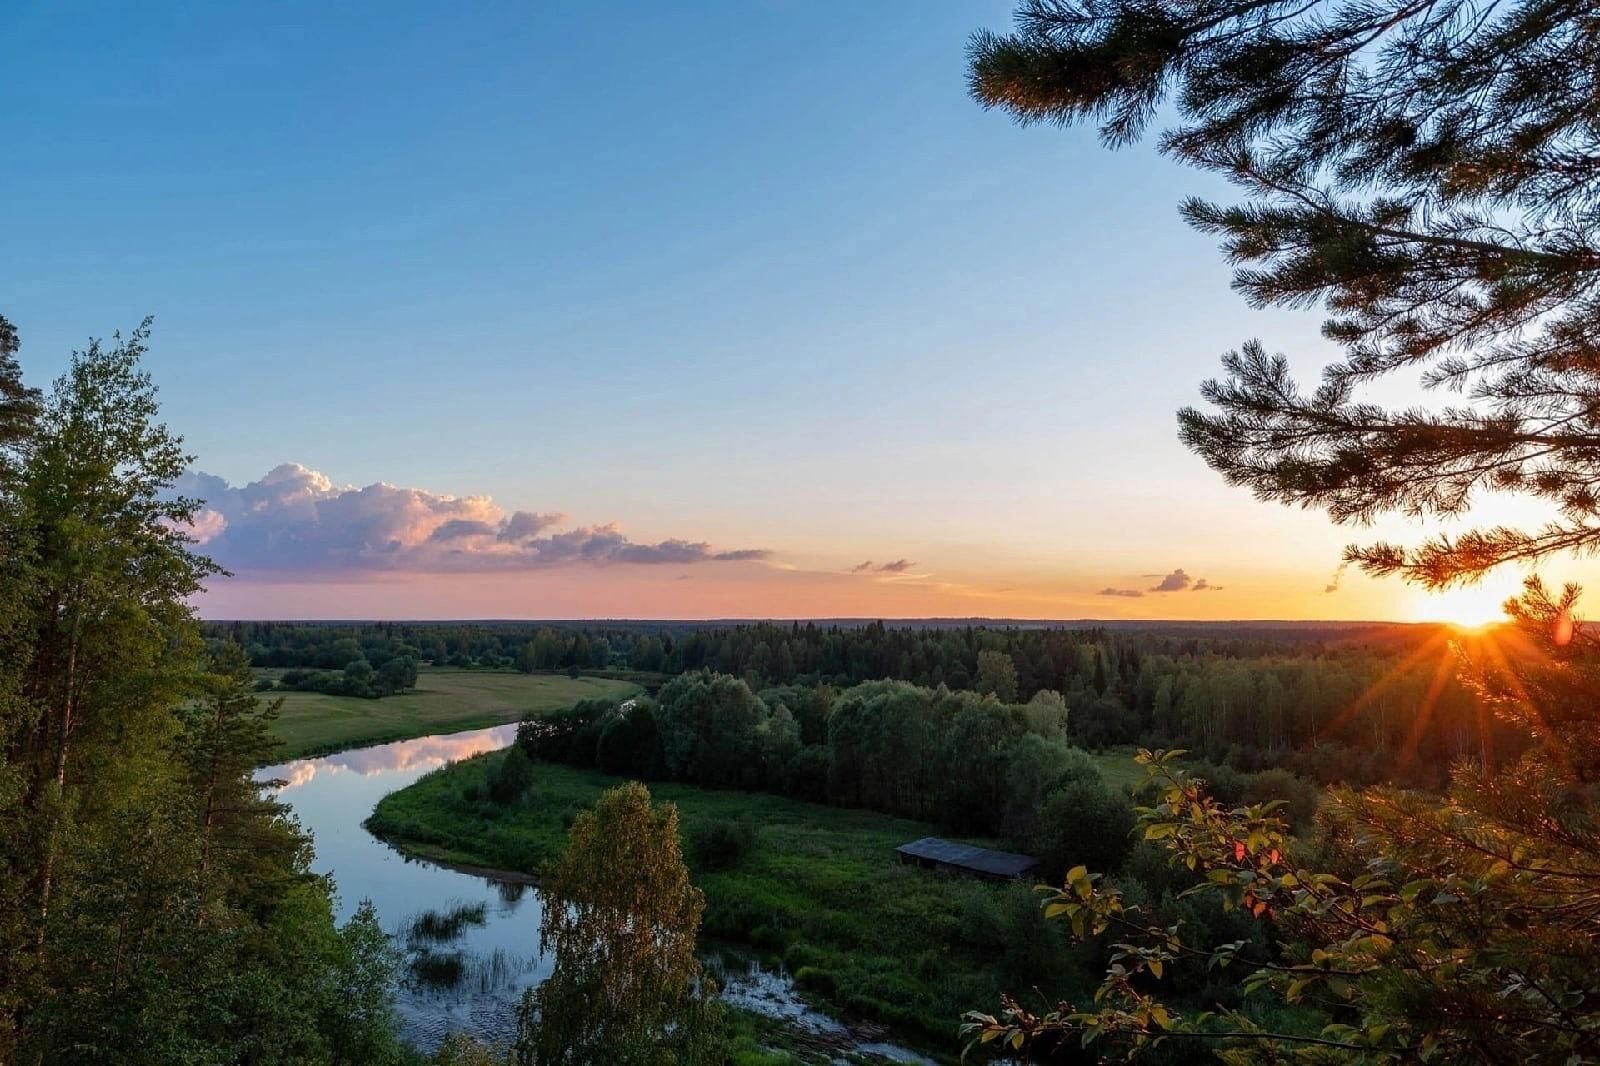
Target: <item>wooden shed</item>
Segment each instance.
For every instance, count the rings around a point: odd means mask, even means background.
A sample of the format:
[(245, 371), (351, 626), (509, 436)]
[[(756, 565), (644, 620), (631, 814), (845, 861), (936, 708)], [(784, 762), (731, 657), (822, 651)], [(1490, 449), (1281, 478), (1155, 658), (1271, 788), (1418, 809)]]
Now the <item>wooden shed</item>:
[(1017, 880), (1039, 866), (1038, 860), (1026, 855), (991, 850), (932, 837), (927, 837), (896, 848), (900, 862), (999, 880)]

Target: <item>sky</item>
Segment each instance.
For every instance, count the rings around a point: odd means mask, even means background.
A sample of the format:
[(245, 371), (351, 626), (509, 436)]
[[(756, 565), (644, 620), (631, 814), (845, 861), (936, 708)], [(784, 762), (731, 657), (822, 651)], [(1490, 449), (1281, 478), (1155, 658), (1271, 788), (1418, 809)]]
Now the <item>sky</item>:
[(1256, 336), (1311, 375), (1332, 355), (1313, 312), (1254, 311), (1234, 292), (1213, 241), (1179, 221), (1183, 196), (1229, 197), (1218, 178), (1178, 168), (1147, 144), (1111, 153), (1089, 129), (1019, 128), (966, 96), (964, 48), (972, 31), (1009, 24), (1010, 3), (444, 4), (417, 2), (228, 4), (13, 0), (0, 9), (0, 310), (18, 326), (28, 380), (47, 385), (87, 341), (155, 316), (147, 367), (160, 387), (164, 417), (196, 457), (181, 489), (208, 500), (194, 535), (230, 571), (198, 603), (207, 617), (603, 617), (1478, 618), (1514, 587), (1517, 574), (1443, 599), (1336, 569), (1347, 542), (1422, 532), (1404, 521), (1355, 530), (1233, 490), (1177, 442), (1175, 417), (1227, 351)]

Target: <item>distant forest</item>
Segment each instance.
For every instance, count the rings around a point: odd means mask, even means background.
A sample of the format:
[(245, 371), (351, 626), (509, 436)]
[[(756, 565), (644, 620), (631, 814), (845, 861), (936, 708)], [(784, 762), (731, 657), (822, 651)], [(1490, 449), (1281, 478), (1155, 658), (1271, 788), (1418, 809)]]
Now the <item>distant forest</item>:
[(1004, 704), (1026, 704), (1041, 692), (1059, 692), (1068, 710), (1067, 733), (1074, 744), (1093, 749), (1129, 744), (1187, 748), (1203, 758), (1247, 772), (1280, 766), (1322, 783), (1368, 784), (1388, 780), (1428, 787), (1440, 785), (1451, 762), (1468, 754), (1495, 762), (1521, 752), (1524, 735), (1500, 727), (1450, 667), (1452, 630), (1415, 625), (1176, 624), (1053, 627), (864, 623), (309, 623), (208, 622), (207, 638), (240, 643), (255, 667), (287, 669), (292, 683), (320, 671), (341, 671), (346, 678), (401, 675), (398, 663), (531, 672), (624, 671), (658, 683), (680, 674), (709, 669), (742, 680), (753, 694), (779, 686), (818, 686), (840, 690), (868, 681), (890, 679), (992, 696)]

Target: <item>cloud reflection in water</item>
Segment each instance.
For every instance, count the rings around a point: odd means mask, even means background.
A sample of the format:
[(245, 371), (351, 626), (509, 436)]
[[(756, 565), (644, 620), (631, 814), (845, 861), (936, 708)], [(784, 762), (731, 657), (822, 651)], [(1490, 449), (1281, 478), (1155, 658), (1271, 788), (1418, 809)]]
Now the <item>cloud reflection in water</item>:
[(278, 779), (286, 783), (278, 790), (280, 794), (304, 785), (319, 775), (350, 772), (363, 776), (399, 770), (428, 770), (481, 753), (506, 747), (515, 738), (515, 723), (449, 735), (435, 735), (357, 749), (309, 759), (302, 759), (263, 768), (255, 774), (258, 780)]

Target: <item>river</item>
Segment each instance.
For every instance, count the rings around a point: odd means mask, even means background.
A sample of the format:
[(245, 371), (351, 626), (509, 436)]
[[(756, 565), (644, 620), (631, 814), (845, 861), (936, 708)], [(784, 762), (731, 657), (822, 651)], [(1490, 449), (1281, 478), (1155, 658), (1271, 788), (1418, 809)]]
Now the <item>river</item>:
[[(379, 800), (445, 763), (504, 747), (514, 738), (515, 725), (508, 725), (370, 746), (261, 768), (256, 779), (283, 781), (278, 794), (315, 839), (314, 870), (331, 876), (337, 888), (337, 917), (342, 923), (364, 899), (373, 902), (382, 925), (406, 954), (405, 977), (397, 990), (396, 1007), (403, 1037), (430, 1051), (451, 1031), (465, 1031), (491, 1041), (507, 1041), (514, 1030), (514, 1011), (523, 991), (546, 977), (551, 967), (538, 950), (542, 907), (538, 890), (525, 878), (505, 879), (409, 858), (370, 834), (361, 824)], [(931, 1060), (880, 1039), (871, 1027), (846, 1026), (806, 1006), (787, 977), (735, 952), (719, 952), (709, 960), (730, 1003), (784, 1020), (799, 1036), (835, 1057), (854, 1056), (926, 1065)]]

